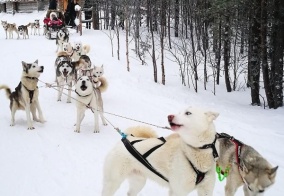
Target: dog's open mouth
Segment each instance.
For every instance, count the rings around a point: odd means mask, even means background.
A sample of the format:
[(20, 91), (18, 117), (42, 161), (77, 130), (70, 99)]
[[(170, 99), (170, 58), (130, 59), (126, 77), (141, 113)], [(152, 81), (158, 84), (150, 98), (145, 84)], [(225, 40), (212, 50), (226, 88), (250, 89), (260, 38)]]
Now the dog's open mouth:
[(64, 77), (67, 77), (68, 73), (67, 69), (66, 71), (65, 69), (63, 72)]
[(169, 122), (170, 126), (172, 130), (175, 130), (179, 129), (182, 125), (176, 124), (172, 122)]
[(87, 86), (85, 85), (81, 85), (80, 89), (83, 91), (85, 91), (87, 88)]

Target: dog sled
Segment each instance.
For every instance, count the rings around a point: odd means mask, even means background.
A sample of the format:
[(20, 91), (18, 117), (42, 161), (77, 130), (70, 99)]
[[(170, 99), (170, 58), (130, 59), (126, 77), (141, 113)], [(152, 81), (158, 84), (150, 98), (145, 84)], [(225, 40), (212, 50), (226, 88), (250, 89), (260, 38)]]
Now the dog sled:
[(65, 26), (64, 14), (60, 11), (54, 10), (48, 10), (46, 16), (43, 21), (44, 25), (44, 33), (47, 39), (56, 39), (56, 35), (59, 29), (60, 29)]

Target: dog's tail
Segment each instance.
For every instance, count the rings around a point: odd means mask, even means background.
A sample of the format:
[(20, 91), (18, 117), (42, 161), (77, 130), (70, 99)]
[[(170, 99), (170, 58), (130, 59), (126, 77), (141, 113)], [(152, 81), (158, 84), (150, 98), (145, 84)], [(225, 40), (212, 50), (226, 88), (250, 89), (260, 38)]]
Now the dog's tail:
[(102, 93), (106, 91), (108, 87), (108, 83), (105, 77), (99, 77), (98, 79), (100, 82), (100, 86), (98, 87), (99, 89)]
[(0, 90), (3, 89), (5, 89), (7, 98), (10, 99), (11, 91), (11, 89), (6, 85), (0, 85)]
[(133, 126), (135, 127), (131, 127), (127, 128), (125, 132), (129, 135), (131, 134), (136, 137), (149, 138), (156, 138), (159, 136), (156, 133), (151, 127), (147, 126)]
[(83, 49), (82, 47), (83, 51), (83, 54), (88, 54), (90, 51), (90, 45), (86, 44), (88, 45), (83, 45)]

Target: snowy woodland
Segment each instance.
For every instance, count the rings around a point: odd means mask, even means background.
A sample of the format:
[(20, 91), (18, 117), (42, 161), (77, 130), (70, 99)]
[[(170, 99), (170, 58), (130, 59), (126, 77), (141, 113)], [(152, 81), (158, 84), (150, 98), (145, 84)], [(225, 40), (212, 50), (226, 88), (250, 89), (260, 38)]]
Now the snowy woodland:
[[(100, 196), (102, 188), (102, 171), (105, 156), (121, 138), (114, 128), (118, 127), (122, 131), (131, 126), (140, 125), (150, 126), (161, 136), (167, 136), (173, 132), (162, 128), (168, 125), (167, 116), (178, 112), (189, 106), (200, 107), (221, 113), (215, 122), (217, 132), (225, 132), (253, 147), (274, 166), (279, 166), (275, 184), (264, 194), (270, 196), (282, 196), (284, 191), (284, 152), (282, 151), (284, 138), (284, 110), (279, 101), (283, 104), (283, 85), (279, 83), (281, 91), (273, 91), (280, 99), (270, 102), (265, 85), (263, 59), (255, 64), (253, 54), (265, 54), (259, 51), (251, 51), (249, 38), (244, 15), (251, 17), (250, 12), (242, 10), (239, 20), (234, 20), (233, 16), (239, 8), (231, 2), (231, 8), (215, 4), (219, 9), (231, 10), (231, 14), (224, 16), (216, 9), (211, 11), (219, 14), (220, 18), (204, 21), (205, 16), (189, 14), (194, 4), (184, 8), (179, 0), (178, 9), (165, 3), (166, 13), (160, 12), (158, 3), (140, 10), (143, 16), (136, 20), (135, 7), (124, 6), (123, 1), (118, 6), (107, 4), (112, 1), (101, 1), (95, 9), (102, 11), (95, 15), (98, 19), (94, 26), (96, 30), (83, 28), (82, 37), (74, 29), (70, 29), (70, 42), (80, 41), (91, 46), (89, 56), (95, 66), (104, 66), (104, 74), (109, 84), (107, 91), (102, 94), (104, 103), (105, 116), (109, 123), (104, 127), (100, 121), (100, 133), (93, 133), (94, 123), (92, 112), (88, 110), (81, 126), (81, 133), (74, 133), (74, 125), (76, 121), (76, 99), (67, 104), (67, 97), (63, 95), (62, 102), (57, 102), (57, 90), (49, 87), (45, 84), (53, 84), (55, 76), (54, 62), (56, 58), (56, 47), (55, 40), (48, 40), (44, 35), (41, 27), (41, 35), (30, 35), (28, 39), (10, 39), (5, 39), (5, 32), (1, 26), (0, 33), (1, 61), (0, 85), (7, 84), (12, 90), (18, 85), (22, 71), (21, 61), (34, 62), (37, 58), (44, 69), (38, 87), (40, 92), (39, 99), (46, 122), (42, 124), (34, 122), (35, 130), (27, 130), (25, 111), (16, 112), (16, 126), (10, 127), (10, 117), (9, 102), (4, 91), (0, 91), (0, 196)], [(24, 25), (37, 19), (43, 20), (47, 11), (36, 11), (32, 13), (20, 13), (12, 14), (0, 13), (0, 19), (19, 25)], [(139, 196), (167, 195), (167, 189), (149, 180)], [(219, 182), (217, 178), (213, 195), (220, 196), (224, 195), (225, 181)], [(271, 68), (274, 54), (267, 47), (267, 62), (269, 66), (269, 80), (275, 71)], [(273, 25), (272, 18), (269, 18), (270, 26), (267, 46), (271, 46), (272, 40), (276, 35), (272, 33)], [(126, 196), (128, 185), (125, 181), (115, 196)], [(241, 188), (237, 191), (236, 196), (244, 195)], [(200, 29), (196, 28), (202, 20), (204, 25)], [(268, 13), (272, 5), (271, 1), (266, 8)], [(180, 23), (174, 22), (178, 14)], [(218, 39), (214, 39), (213, 33), (217, 33)], [(243, 48), (241, 46), (243, 33), (244, 33)], [(197, 196), (196, 191), (188, 195)], [(282, 1), (274, 0), (273, 3), (282, 3)], [(250, 72), (247, 67), (252, 67), (254, 71)], [(211, 0), (199, 2), (220, 2)], [(259, 78), (258, 84), (255, 83), (255, 78)], [(107, 12), (105, 7), (113, 8)], [(226, 29), (231, 31), (227, 37)], [(202, 4), (210, 7), (213, 4)], [(172, 27), (168, 31), (168, 23)], [(230, 27), (222, 26), (229, 23)], [(260, 87), (255, 89), (252, 84)], [(148, 14), (145, 10), (153, 12)], [(72, 97), (76, 97), (72, 91)]]

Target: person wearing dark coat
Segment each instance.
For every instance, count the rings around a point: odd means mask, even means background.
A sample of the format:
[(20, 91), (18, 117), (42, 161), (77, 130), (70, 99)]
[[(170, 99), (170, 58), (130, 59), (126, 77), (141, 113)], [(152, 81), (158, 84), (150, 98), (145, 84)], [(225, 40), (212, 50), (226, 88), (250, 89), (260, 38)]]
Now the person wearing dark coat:
[[(85, 20), (88, 20), (92, 18), (92, 11), (87, 11), (83, 12), (85, 13)], [(92, 2), (91, 1), (93, 0), (85, 0), (84, 8), (91, 8), (92, 6)], [(91, 29), (91, 22), (87, 22), (86, 24), (86, 28), (89, 29)]]
[(57, 0), (49, 0), (49, 8), (47, 9), (52, 10), (56, 10), (57, 8)]
[(68, 3), (65, 13), (65, 19), (66, 25), (68, 25), (74, 27), (76, 26), (74, 20), (76, 19), (76, 15), (75, 6), (78, 5), (77, 1), (75, 0), (69, 0)]

